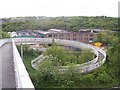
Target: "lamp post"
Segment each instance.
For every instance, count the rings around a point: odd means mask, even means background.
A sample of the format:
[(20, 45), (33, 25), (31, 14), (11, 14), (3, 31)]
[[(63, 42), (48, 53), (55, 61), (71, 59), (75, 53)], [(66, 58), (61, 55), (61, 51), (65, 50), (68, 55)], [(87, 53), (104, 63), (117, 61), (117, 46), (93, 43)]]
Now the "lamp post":
[(21, 45), (21, 57), (23, 60), (23, 45), (21, 43), (20, 47)]

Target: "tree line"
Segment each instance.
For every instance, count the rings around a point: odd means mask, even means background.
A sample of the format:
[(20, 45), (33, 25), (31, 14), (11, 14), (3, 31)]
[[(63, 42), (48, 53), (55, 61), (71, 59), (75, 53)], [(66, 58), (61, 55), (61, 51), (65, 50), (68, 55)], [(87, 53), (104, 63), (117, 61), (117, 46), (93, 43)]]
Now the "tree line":
[(6, 32), (2, 32), (4, 31), (0, 30), (0, 39), (5, 38), (9, 38), (11, 36)]
[(11, 31), (26, 30), (26, 29), (29, 30), (37, 29), (38, 30), (47, 30), (53, 28), (59, 29), (63, 29), (69, 31), (77, 31), (81, 29), (87, 29), (85, 28), (92, 29), (97, 29), (114, 30), (118, 30), (118, 20), (117, 18), (107, 17), (102, 16), (98, 17), (87, 17), (79, 16), (75, 16), (73, 17), (41, 17), (38, 19), (37, 19), (34, 17), (22, 17), (19, 19), (15, 18), (17, 19), (11, 19), (13, 18), (6, 20), (7, 19), (3, 19), (3, 22), (2, 27), (3, 31), (7, 31), (5, 32)]

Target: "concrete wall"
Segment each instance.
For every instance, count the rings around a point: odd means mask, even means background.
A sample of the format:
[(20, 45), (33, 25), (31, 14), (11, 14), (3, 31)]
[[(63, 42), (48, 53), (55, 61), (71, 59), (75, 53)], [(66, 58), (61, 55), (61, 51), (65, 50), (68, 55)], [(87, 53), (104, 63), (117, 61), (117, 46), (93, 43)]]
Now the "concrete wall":
[(12, 53), (13, 51), (13, 59), (14, 65), (15, 69), (14, 67), (15, 73), (15, 77), (17, 85), (16, 86), (17, 89), (24, 88), (32, 88), (30, 89), (34, 90), (34, 87), (28, 73), (26, 69), (20, 56), (15, 44), (14, 41), (11, 40), (13, 39), (8, 38), (10, 39), (0, 39), (0, 48), (2, 48), (2, 45), (6, 44), (4, 43), (12, 42), (13, 50)]

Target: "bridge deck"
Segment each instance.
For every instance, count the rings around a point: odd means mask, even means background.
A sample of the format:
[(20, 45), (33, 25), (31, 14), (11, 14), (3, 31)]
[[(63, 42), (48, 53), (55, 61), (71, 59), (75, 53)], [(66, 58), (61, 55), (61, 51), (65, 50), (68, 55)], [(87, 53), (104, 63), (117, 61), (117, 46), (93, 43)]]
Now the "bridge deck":
[(2, 85), (0, 82), (0, 84), (2, 87), (3, 88), (16, 88), (15, 78), (14, 65), (13, 59), (12, 55), (13, 57), (12, 53), (13, 55), (12, 50), (12, 44), (10, 43), (8, 43), (4, 45), (0, 48), (0, 61), (2, 62), (2, 66), (0, 62), (0, 70), (3, 70), (1, 71), (2, 73), (2, 78), (0, 78), (0, 81), (2, 81)]

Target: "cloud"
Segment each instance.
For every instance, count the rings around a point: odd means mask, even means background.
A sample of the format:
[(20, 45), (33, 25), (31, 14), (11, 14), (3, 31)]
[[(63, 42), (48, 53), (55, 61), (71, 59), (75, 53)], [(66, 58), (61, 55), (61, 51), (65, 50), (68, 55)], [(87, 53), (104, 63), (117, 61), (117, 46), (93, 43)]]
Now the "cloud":
[(0, 17), (8, 17), (25, 16), (99, 16), (104, 15), (113, 17), (117, 17), (118, 15), (118, 1), (120, 0), (2, 0), (0, 7), (0, 11), (1, 11)]

